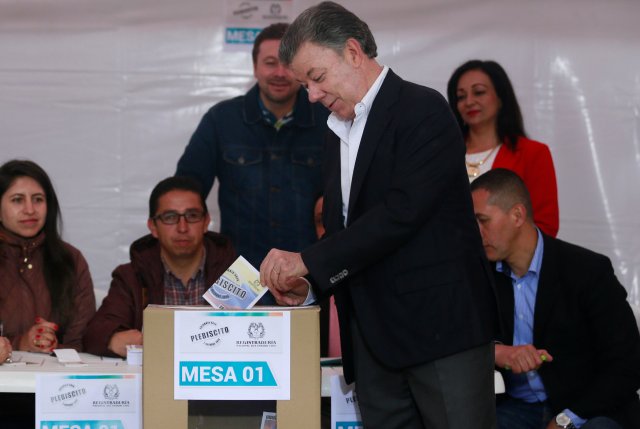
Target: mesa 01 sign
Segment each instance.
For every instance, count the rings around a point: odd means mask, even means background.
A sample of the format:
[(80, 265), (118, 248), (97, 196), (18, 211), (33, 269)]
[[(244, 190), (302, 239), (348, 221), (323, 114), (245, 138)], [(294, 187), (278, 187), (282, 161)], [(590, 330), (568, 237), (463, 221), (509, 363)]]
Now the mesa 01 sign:
[(181, 372), (180, 377), (180, 383), (184, 386), (267, 386), (272, 387), (277, 386), (275, 379), (267, 362), (218, 362), (180, 362), (180, 368)]
[(176, 311), (174, 317), (174, 351), (174, 399), (229, 400), (286, 400), (290, 398), (290, 313), (281, 311)]

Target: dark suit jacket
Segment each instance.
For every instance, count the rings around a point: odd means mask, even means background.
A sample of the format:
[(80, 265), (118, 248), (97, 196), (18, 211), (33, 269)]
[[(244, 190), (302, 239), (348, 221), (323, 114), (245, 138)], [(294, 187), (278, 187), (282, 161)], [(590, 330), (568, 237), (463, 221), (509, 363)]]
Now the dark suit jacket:
[[(628, 428), (640, 428), (640, 404), (636, 393), (640, 385), (640, 337), (633, 313), (626, 300), (626, 292), (615, 276), (610, 260), (606, 257), (583, 248), (544, 235), (544, 249), (534, 313), (534, 346), (548, 351), (554, 358), (553, 362), (544, 363), (539, 371), (547, 393), (550, 406), (555, 413), (567, 407), (580, 417), (609, 416)], [(499, 306), (505, 326), (502, 342), (511, 345), (513, 340), (514, 295), (511, 280), (504, 274), (495, 272)]]
[(341, 328), (341, 342), (346, 378), (353, 380), (350, 320), (355, 317), (364, 340), (375, 357), (390, 368), (402, 368), (427, 362), (489, 342), (494, 334), (496, 312), (493, 286), (473, 212), (464, 160), (465, 147), (458, 128), (446, 102), (436, 91), (404, 81), (389, 71), (374, 101), (365, 127), (355, 165), (350, 196), (347, 229), (343, 225), (340, 179), (340, 141), (331, 133), (325, 152), (323, 217), (326, 233), (323, 240), (301, 253), (318, 294), (335, 293)]

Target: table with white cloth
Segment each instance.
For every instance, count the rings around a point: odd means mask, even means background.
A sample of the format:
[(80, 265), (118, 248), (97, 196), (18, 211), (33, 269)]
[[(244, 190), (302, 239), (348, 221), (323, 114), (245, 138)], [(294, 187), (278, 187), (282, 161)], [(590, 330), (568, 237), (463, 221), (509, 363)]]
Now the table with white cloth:
[(7, 363), (0, 365), (0, 392), (17, 393), (36, 393), (36, 374), (41, 373), (59, 373), (124, 374), (142, 374), (142, 367), (128, 365), (123, 359), (96, 356), (84, 353), (79, 353), (82, 360), (87, 365), (79, 366), (66, 366), (58, 362), (57, 358), (48, 354), (17, 351), (13, 351), (12, 356), (13, 364)]

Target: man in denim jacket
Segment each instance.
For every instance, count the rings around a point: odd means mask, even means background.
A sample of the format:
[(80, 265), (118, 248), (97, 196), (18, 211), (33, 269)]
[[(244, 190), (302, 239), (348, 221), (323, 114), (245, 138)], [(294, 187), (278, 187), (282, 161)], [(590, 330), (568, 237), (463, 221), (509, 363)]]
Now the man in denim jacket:
[(232, 240), (237, 252), (257, 267), (271, 248), (299, 251), (316, 241), (313, 214), (314, 203), (321, 190), (321, 163), (328, 112), (321, 104), (310, 104), (306, 93), (294, 79), (287, 68), (278, 59), (279, 43), (289, 24), (278, 23), (266, 27), (256, 38), (252, 52), (256, 85), (245, 95), (221, 102), (210, 109), (203, 117), (178, 163), (176, 175), (191, 176), (200, 181), (206, 197), (216, 177), (220, 183), (218, 198), (221, 216), (221, 232)]

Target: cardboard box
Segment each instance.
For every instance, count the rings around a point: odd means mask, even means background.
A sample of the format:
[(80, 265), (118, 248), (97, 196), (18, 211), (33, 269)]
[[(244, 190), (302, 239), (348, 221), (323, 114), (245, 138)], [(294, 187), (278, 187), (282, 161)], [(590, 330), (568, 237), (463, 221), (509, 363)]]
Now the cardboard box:
[[(153, 306), (149, 305), (144, 311), (143, 399), (143, 422), (145, 429), (165, 428), (186, 429), (189, 425), (189, 401), (173, 399), (174, 367), (174, 311), (206, 310), (211, 312), (211, 307), (183, 307)], [(321, 374), (319, 362), (319, 307), (313, 306), (293, 309), (276, 307), (258, 307), (254, 309), (285, 311), (291, 312), (291, 400), (276, 401), (277, 429), (320, 429), (320, 404)], [(251, 427), (246, 424), (242, 416), (226, 416), (213, 417), (216, 428)], [(243, 401), (233, 401), (241, 405)], [(255, 428), (259, 429), (259, 423)]]

